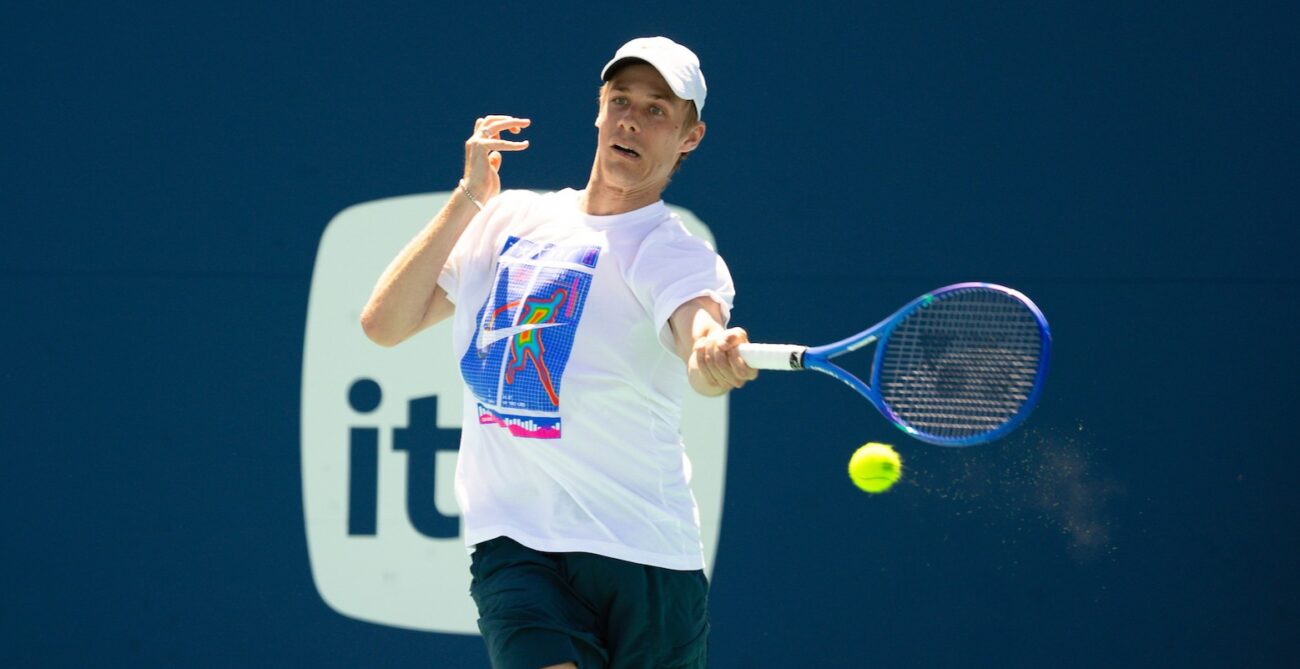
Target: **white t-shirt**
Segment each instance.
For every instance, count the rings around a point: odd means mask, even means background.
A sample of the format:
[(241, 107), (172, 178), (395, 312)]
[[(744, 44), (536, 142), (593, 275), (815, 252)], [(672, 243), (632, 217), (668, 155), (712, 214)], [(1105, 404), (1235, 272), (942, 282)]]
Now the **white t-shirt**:
[(504, 191), (476, 215), (454, 249), (438, 281), (455, 304), (453, 344), (466, 385), (462, 437), (455, 484), (467, 546), (504, 535), (540, 551), (593, 553), (682, 571), (704, 568), (697, 507), (689, 486), (690, 466), (679, 433), (682, 399), (689, 390), (684, 363), (676, 353), (667, 320), (680, 304), (700, 296), (711, 296), (728, 317), (735, 289), (724, 261), (703, 241), (690, 235), (662, 201), (623, 215), (591, 216), (577, 208), (581, 192), (568, 190), (541, 195), (525, 191)]

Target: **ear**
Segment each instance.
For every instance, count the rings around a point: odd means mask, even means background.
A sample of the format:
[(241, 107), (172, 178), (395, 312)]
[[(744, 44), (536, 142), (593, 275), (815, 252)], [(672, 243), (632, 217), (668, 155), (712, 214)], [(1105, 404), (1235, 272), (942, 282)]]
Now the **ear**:
[(696, 123), (694, 127), (683, 138), (679, 148), (679, 153), (685, 153), (690, 152), (696, 149), (702, 140), (706, 132), (706, 124), (701, 121)]
[(599, 128), (601, 124), (603, 116), (605, 112), (605, 99), (609, 86), (608, 80), (601, 85), (598, 95), (597, 104), (598, 102), (598, 112), (593, 124), (595, 127)]

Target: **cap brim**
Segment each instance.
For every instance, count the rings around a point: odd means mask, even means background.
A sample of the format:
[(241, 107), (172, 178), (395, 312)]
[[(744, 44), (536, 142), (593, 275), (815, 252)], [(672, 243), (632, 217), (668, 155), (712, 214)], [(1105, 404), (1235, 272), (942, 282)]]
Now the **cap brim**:
[(644, 58), (633, 56), (625, 56), (620, 58), (616, 58), (607, 63), (602, 71), (601, 76), (603, 81), (608, 81), (616, 70), (627, 64), (636, 63), (641, 63), (649, 65), (655, 69), (676, 96), (684, 100), (695, 102), (698, 108), (698, 102), (694, 101), (676, 78), (665, 73), (663, 68)]

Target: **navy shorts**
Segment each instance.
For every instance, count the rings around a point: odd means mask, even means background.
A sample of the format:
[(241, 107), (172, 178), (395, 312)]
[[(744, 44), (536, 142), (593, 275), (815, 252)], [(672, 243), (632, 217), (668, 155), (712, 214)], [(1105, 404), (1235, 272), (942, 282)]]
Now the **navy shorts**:
[(707, 580), (702, 571), (679, 571), (638, 564), (589, 553), (550, 553), (533, 550), (503, 536), (477, 545), (473, 553), (471, 593), (479, 610), (479, 624), (494, 669), (534, 669), (572, 661), (582, 669), (678, 669), (706, 667), (709, 626), (707, 610)]

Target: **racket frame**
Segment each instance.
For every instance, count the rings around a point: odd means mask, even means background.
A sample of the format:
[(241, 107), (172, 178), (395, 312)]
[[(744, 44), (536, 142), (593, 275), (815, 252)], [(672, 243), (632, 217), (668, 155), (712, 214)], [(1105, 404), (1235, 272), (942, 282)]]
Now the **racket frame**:
[[(980, 282), (963, 282), (942, 287), (921, 295), (875, 325), (845, 339), (816, 347), (796, 347), (789, 357), (791, 370), (808, 369), (824, 373), (839, 380), (865, 397), (892, 423), (908, 435), (924, 442), (942, 446), (961, 447), (985, 443), (998, 439), (1013, 430), (1029, 415), (1039, 399), (1044, 382), (1050, 355), (1051, 336), (1047, 321), (1039, 309), (1028, 297), (1016, 290), (996, 284)], [(919, 431), (895, 413), (879, 392), (882, 360), (889, 335), (895, 327), (914, 312), (949, 293), (974, 288), (990, 289), (1008, 295), (1026, 307), (1036, 319), (1041, 335), (1041, 348), (1033, 386), (1029, 395), (1016, 414), (995, 430), (960, 438), (939, 437)], [(832, 358), (855, 351), (879, 341), (873, 359), (869, 385), (847, 370), (831, 362)]]

